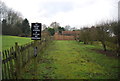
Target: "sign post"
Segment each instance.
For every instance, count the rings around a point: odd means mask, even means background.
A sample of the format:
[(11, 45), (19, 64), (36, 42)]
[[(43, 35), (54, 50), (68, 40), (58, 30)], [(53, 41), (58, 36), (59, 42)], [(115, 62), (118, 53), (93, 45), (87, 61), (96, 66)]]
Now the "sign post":
[(31, 39), (34, 40), (34, 77), (32, 78), (36, 79), (35, 76), (36, 78), (37, 70), (37, 58), (36, 60), (37, 54), (37, 49), (38, 49), (37, 45), (37, 41), (40, 40), (41, 40), (41, 25), (42, 27), (41, 23), (32, 23), (31, 26), (31, 32), (32, 30), (31, 35)]

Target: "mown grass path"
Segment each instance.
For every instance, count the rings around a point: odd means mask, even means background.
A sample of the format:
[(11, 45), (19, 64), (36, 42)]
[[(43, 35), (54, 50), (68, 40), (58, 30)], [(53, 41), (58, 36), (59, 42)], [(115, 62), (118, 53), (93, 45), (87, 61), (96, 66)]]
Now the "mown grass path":
[[(118, 67), (118, 60), (114, 58), (108, 57), (102, 54), (97, 53), (90, 49), (101, 49), (96, 46), (90, 45), (85, 45), (81, 43), (77, 43), (76, 41), (54, 41), (53, 43), (49, 45), (49, 47), (45, 50), (43, 54), (39, 54), (39, 55), (37, 58), (38, 62), (37, 63), (37, 68), (36, 66), (37, 73), (36, 78), (39, 79), (113, 79), (118, 78), (117, 76), (118, 72), (118, 68), (114, 68), (117, 67)], [(30, 79), (34, 76), (32, 75), (33, 71), (33, 64), (34, 66), (33, 60), (26, 68), (24, 75), (23, 73), (23, 78), (30, 78)]]

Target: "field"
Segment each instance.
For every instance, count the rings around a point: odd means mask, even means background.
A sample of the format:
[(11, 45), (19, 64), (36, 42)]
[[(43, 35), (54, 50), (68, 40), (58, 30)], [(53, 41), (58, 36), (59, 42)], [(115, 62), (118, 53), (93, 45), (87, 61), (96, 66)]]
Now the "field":
[[(34, 59), (31, 60), (29, 64), (25, 67), (22, 73), (22, 78), (27, 79), (34, 79), (32, 78), (39, 79), (114, 79), (118, 78), (118, 60), (117, 58), (109, 57), (104, 54), (99, 53), (91, 49), (100, 49), (103, 47), (99, 47), (95, 45), (84, 45), (83, 43), (79, 43), (75, 41), (53, 41), (43, 53), (39, 53), (37, 58), (37, 62), (36, 66), (34, 63)], [(36, 71), (36, 75), (34, 75), (34, 71)]]
[(19, 45), (21, 45), (25, 44), (32, 41), (30, 40), (32, 39), (24, 37), (10, 36), (2, 36), (2, 50), (4, 50), (8, 49), (13, 46), (15, 46), (15, 42), (18, 42)]

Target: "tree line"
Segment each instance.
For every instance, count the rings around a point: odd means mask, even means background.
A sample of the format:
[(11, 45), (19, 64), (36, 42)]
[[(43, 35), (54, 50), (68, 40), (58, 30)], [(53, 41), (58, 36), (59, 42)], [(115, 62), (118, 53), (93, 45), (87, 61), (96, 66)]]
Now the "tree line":
[[(2, 34), (5, 35), (21, 36), (29, 36), (31, 35), (29, 22), (27, 18), (23, 19), (22, 15), (18, 12), (14, 11), (13, 9), (9, 8), (5, 5), (5, 3), (0, 1), (0, 23), (2, 26)], [(65, 28), (60, 26), (60, 24), (56, 22), (52, 22), (50, 25), (50, 26), (47, 27), (45, 24), (42, 25), (43, 31), (47, 32), (52, 36), (56, 33), (54, 32), (59, 32), (59, 34), (63, 33), (61, 32), (65, 30)]]
[(110, 22), (104, 22), (100, 24), (98, 24), (95, 26), (89, 27), (91, 28), (87, 27), (84, 27), (80, 29), (80, 33), (79, 36), (75, 36), (77, 40), (84, 42), (84, 44), (92, 44), (96, 42), (100, 42), (103, 47), (104, 51), (108, 50), (107, 49), (107, 48), (117, 52), (119, 55), (120, 51), (120, 23), (116, 21), (112, 21)]
[[(21, 14), (20, 12), (15, 11), (12, 9), (7, 7), (4, 2), (0, 1), (0, 23), (2, 26), (2, 34), (5, 35), (21, 36), (30, 36), (30, 32), (31, 34), (30, 29), (29, 20), (26, 18), (24, 19)], [(57, 33), (62, 34), (62, 31), (71, 31), (76, 29), (75, 27), (71, 28), (70, 27), (69, 25), (64, 26), (66, 27), (61, 27), (59, 23), (57, 22), (53, 22), (50, 24), (51, 25), (47, 27), (44, 23), (42, 26), (42, 30), (46, 32), (47, 32), (52, 36), (56, 33), (54, 32), (59, 32)]]
[(50, 32), (48, 33), (52, 36), (56, 33), (54, 32), (58, 32), (58, 34), (62, 34), (62, 30), (63, 31), (67, 30), (65, 28), (60, 26), (60, 24), (56, 22), (52, 22), (50, 25), (49, 27), (48, 25), (48, 27), (44, 25), (43, 28), (44, 30), (42, 31), (45, 31)]
[(3, 35), (7, 35), (22, 36), (29, 36), (30, 34), (30, 27), (28, 19), (25, 18), (24, 20), (22, 16), (19, 12), (14, 11), (13, 9), (9, 8), (5, 5), (5, 3), (0, 1), (0, 19), (1, 17), (0, 21), (2, 24), (2, 33)]

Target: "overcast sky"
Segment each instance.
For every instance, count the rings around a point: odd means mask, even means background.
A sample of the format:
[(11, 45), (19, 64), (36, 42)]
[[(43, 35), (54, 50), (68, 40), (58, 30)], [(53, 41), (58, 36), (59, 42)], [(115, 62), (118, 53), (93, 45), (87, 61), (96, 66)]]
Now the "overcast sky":
[(117, 19), (118, 17), (118, 1), (120, 0), (2, 0), (8, 7), (12, 8), (17, 11), (20, 12), (23, 16), (23, 17), (28, 19), (30, 23), (35, 22), (39, 22), (47, 25), (47, 26), (51, 24), (51, 22), (57, 21), (56, 22), (60, 23), (61, 26), (70, 25), (72, 27), (81, 28), (79, 27), (95, 25), (97, 23), (101, 22), (101, 21)]

